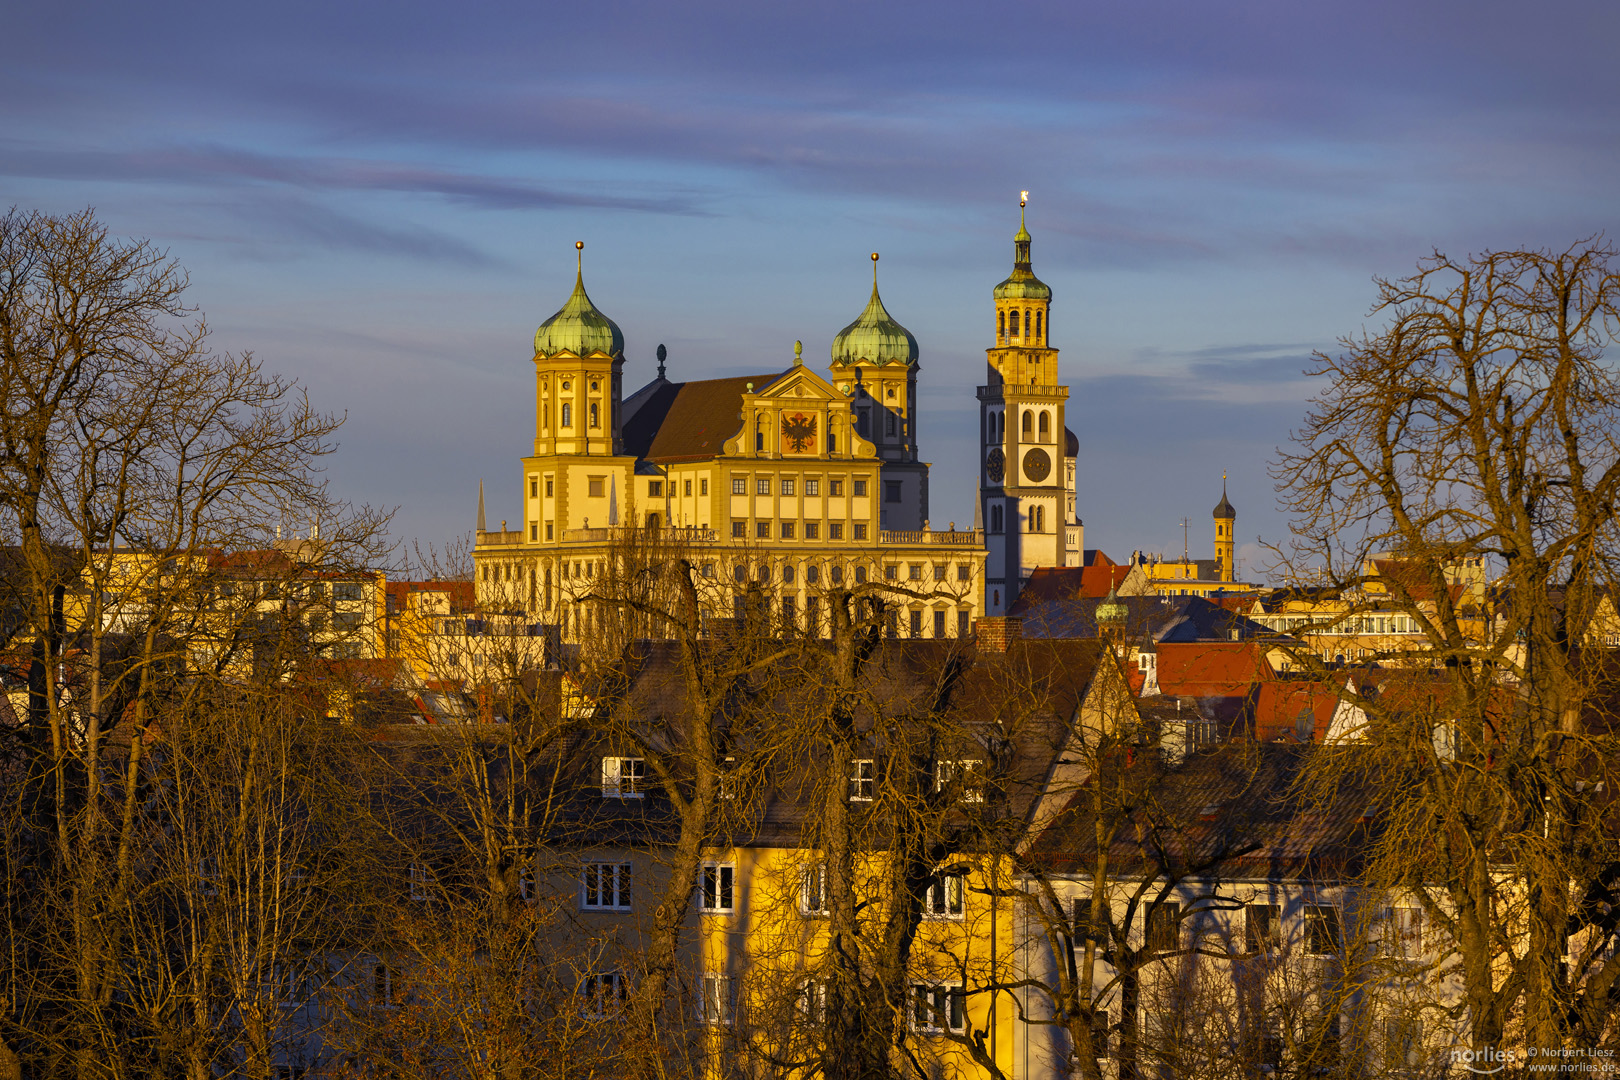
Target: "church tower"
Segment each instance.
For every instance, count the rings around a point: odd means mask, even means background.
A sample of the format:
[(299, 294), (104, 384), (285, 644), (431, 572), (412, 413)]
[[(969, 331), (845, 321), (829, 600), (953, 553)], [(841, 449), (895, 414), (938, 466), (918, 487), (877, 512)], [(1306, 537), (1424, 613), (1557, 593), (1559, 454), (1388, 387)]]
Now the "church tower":
[(928, 517), (928, 466), (918, 460), (916, 416), (919, 349), (915, 336), (888, 313), (880, 297), (877, 282), (878, 253), (872, 254), (874, 284), (868, 304), (857, 319), (835, 335), (831, 350), (830, 377), (840, 392), (849, 397), (855, 433), (875, 444), (881, 467), (881, 528), (888, 530), (920, 530)]
[(1074, 466), (1078, 443), (1064, 421), (1069, 388), (1059, 384), (1058, 350), (1049, 346), (1051, 289), (1032, 273), (1031, 238), (1023, 221), (1027, 192), (1021, 200), (1020, 227), (1014, 238), (1015, 258), (1012, 275), (993, 289), (996, 346), (987, 349), (987, 384), (978, 388), (981, 417), (981, 499), (988, 551), (986, 614), (1004, 615), (1034, 568), (1079, 566), (1083, 542), (1074, 502)]
[(1226, 478), (1223, 473), (1223, 485), (1222, 498), (1213, 511), (1215, 531), (1215, 554), (1219, 569), (1219, 579), (1224, 582), (1233, 582), (1235, 578), (1234, 539), (1234, 525), (1236, 514), (1227, 497), (1226, 486)]

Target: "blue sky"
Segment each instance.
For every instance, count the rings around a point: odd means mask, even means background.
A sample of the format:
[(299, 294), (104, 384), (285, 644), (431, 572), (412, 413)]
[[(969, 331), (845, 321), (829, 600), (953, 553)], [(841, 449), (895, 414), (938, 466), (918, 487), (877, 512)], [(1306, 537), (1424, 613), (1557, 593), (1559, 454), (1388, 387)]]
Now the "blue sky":
[(152, 238), (187, 265), (220, 349), (249, 349), (348, 418), (330, 478), (348, 499), (398, 507), (397, 537), (439, 542), (470, 529), (479, 478), (487, 480), (491, 524), (514, 508), (532, 411), (531, 333), (569, 293), (575, 239), (584, 239), (591, 295), (626, 331), (628, 388), (652, 376), (656, 345), (668, 344), (672, 377), (709, 377), (790, 363), (794, 339), (824, 368), (832, 336), (864, 306), (872, 250), (880, 251), (884, 299), (922, 346), (920, 440), (934, 471), (933, 522), (972, 520), (975, 397), (991, 323), (990, 288), (1008, 272), (1019, 188), (1030, 188), (1036, 271), (1055, 288), (1053, 325), (1082, 454), (1080, 501), (1090, 547), (1180, 552), (1182, 516), (1206, 556), (1222, 470), (1229, 471), (1240, 544), (1285, 535), (1265, 466), (1304, 411), (1306, 356), (1365, 326), (1374, 275), (1399, 275), (1429, 251), (1564, 245), (1614, 226), (1620, 158), (1620, 5), (1600, 2), (1232, 3), (537, 3), (26, 4), (11, 0), (0, 86), (0, 202), (61, 212), (93, 205), (113, 231)]

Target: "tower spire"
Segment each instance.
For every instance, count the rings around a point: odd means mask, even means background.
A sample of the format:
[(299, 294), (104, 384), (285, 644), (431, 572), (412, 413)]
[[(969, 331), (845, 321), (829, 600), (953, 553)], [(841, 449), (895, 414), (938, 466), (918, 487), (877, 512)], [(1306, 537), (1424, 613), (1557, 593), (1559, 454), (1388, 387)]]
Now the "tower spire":
[(476, 520), (476, 531), (481, 532), (486, 531), (484, 488), (482, 479), (480, 479)]

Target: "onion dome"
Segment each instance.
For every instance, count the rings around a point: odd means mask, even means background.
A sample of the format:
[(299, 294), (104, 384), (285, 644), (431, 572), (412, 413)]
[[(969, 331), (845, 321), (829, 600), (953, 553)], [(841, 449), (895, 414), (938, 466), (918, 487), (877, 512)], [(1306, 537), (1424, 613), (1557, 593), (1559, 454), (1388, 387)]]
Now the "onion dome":
[(1223, 490), (1221, 500), (1214, 509), (1213, 518), (1222, 520), (1234, 520), (1236, 516), (1235, 510), (1227, 499), (1225, 478), (1223, 475)]
[[(573, 292), (560, 310), (539, 326), (534, 341), (537, 356), (548, 356), (567, 351), (582, 357), (598, 352), (616, 358), (623, 354), (624, 340), (619, 326), (599, 310), (590, 299), (583, 285), (581, 259)], [(576, 250), (582, 249), (584, 243), (576, 241)]]
[(1050, 300), (1052, 295), (1051, 288), (1033, 275), (1031, 264), (1031, 237), (1024, 223), (1023, 201), (1021, 201), (1020, 227), (1015, 236), (1015, 262), (1012, 275), (994, 288), (994, 299), (1027, 299)]
[(834, 339), (831, 351), (832, 363), (834, 367), (859, 363), (883, 366), (891, 364), (912, 365), (918, 361), (919, 349), (915, 337), (886, 311), (879, 295), (876, 278), (876, 264), (878, 256), (875, 252), (872, 256), (874, 267), (874, 284), (870, 300), (860, 317), (843, 329)]
[(1107, 595), (1095, 610), (1095, 620), (1100, 628), (1110, 628), (1122, 626), (1126, 620), (1128, 613), (1128, 608), (1117, 596), (1116, 589), (1112, 585)]

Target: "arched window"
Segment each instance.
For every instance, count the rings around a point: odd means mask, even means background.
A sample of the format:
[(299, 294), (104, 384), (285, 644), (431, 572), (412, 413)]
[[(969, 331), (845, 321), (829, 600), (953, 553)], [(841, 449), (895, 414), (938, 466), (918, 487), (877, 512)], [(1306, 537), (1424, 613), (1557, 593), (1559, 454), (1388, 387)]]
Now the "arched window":
[(1042, 313), (1037, 310), (1035, 314), (1035, 336), (1038, 341), (1042, 337)]
[(1022, 414), (1021, 427), (1021, 432), (1025, 435), (1030, 435), (1033, 431), (1033, 414), (1027, 410)]
[(1026, 338), (1030, 333), (1030, 323), (1031, 313), (1027, 308), (1023, 314), (1023, 333)]
[(594, 402), (590, 404), (590, 428), (600, 428), (599, 417), (599, 408), (598, 404)]
[(1050, 422), (1050, 413), (1043, 411), (1039, 416), (1039, 429), (1040, 441), (1044, 443), (1049, 442), (1051, 437)]
[(1004, 310), (998, 313), (998, 336), (1005, 336), (1006, 330), (1006, 314)]
[(561, 426), (566, 428), (572, 426), (571, 421), (571, 403), (563, 403), (561, 407)]

